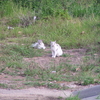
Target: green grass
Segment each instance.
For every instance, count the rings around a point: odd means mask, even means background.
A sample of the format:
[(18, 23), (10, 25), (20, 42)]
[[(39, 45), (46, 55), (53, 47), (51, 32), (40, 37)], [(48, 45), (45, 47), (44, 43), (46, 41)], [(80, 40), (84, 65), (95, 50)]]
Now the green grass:
[[(28, 57), (41, 56), (43, 54), (43, 50), (38, 50), (34, 49), (31, 47), (30, 46), (31, 44), (27, 46), (28, 45), (24, 46), (26, 45), (18, 45), (14, 44), (16, 45), (10, 45), (2, 46), (2, 50), (3, 49), (5, 50), (1, 51), (2, 53), (10, 56), (10, 55), (15, 56), (12, 58), (16, 60), (16, 59), (20, 60), (22, 55), (24, 57)], [(20, 57), (16, 57), (15, 55), (19, 56)], [(15, 57), (16, 58), (14, 58), (14, 57)]]
[[(59, 85), (54, 83), (54, 81), (61, 82), (70, 82), (74, 81), (78, 83), (81, 83), (81, 85), (86, 85), (98, 83), (100, 82), (100, 74), (99, 76), (100, 68), (99, 70), (100, 64), (100, 56), (99, 58), (100, 50), (100, 43), (99, 45), (100, 39), (100, 29), (99, 6), (99, 2), (96, 7), (93, 1), (86, 2), (81, 0), (80, 2), (72, 0), (71, 2), (67, 2), (67, 6), (69, 7), (65, 12), (61, 9), (61, 11), (57, 10), (57, 8), (51, 8), (53, 9), (50, 8), (55, 6), (51, 5), (48, 9), (50, 13), (46, 12), (45, 12), (47, 8), (44, 9), (42, 5), (41, 6), (41, 10), (36, 8), (37, 12), (37, 14), (36, 13), (32, 7), (32, 5), (29, 6), (31, 7), (24, 7), (20, 5), (22, 4), (18, 5), (10, 1), (4, 2), (6, 3), (2, 4), (6, 6), (1, 6), (0, 13), (1, 13), (0, 18), (0, 69), (0, 73), (4, 73), (8, 75), (15, 76), (19, 75), (24, 77), (26, 81), (33, 81), (25, 84), (28, 85), (35, 86), (44, 86), (44, 85), (50, 88), (55, 88), (59, 89), (64, 88), (59, 86)], [(36, 42), (38, 39), (42, 39), (48, 48), (50, 47), (50, 41), (55, 41), (55, 40), (61, 45), (62, 49), (66, 49), (66, 50), (70, 49), (83, 48), (87, 49), (87, 50), (83, 57), (80, 65), (75, 65), (70, 62), (69, 58), (74, 57), (74, 56), (67, 54), (64, 53), (62, 57), (64, 58), (68, 58), (65, 62), (61, 63), (58, 65), (54, 63), (52, 63), (50, 68), (41, 68), (34, 60), (30, 62), (24, 61), (24, 58), (28, 58), (31, 59), (35, 57), (42, 57), (45, 53), (46, 52), (47, 54), (51, 54), (51, 52), (42, 50), (38, 50), (30, 47), (32, 43)], [(32, 19), (34, 15), (38, 15), (39, 19), (34, 23)], [(8, 30), (7, 27), (10, 26), (14, 27), (14, 30)], [(66, 1), (64, 1), (60, 4), (66, 4)], [(45, 1), (44, 1), (40, 4), (45, 4)], [(74, 7), (70, 9), (70, 5), (72, 6)], [(5, 86), (1, 84), (1, 87), (5, 87)], [(58, 8), (62, 6), (58, 5), (57, 5)], [(76, 70), (78, 66), (79, 70)], [(53, 74), (52, 71), (56, 71)], [(52, 82), (52, 84), (48, 83)], [(54, 62), (53, 59), (52, 62)], [(79, 5), (77, 4), (80, 3)]]
[[(33, 79), (35, 80), (46, 81), (52, 81), (50, 82), (55, 81), (71, 81), (76, 77), (71, 77), (70, 73), (68, 71), (71, 69), (67, 67), (69, 66), (68, 65), (66, 66), (67, 65), (62, 66), (58, 66), (52, 67), (48, 69), (44, 69), (37, 66), (32, 65), (34, 66), (30, 65), (33, 67), (26, 68), (26, 70), (24, 72), (25, 76), (35, 77), (37, 77)], [(52, 73), (52, 71), (56, 71), (56, 73)]]
[[(61, 63), (58, 65), (52, 63), (52, 64), (50, 68), (43, 68), (38, 65), (34, 60), (29, 62), (25, 61), (23, 61), (23, 58), (28, 58), (30, 59), (36, 57), (42, 57), (42, 56), (44, 52), (43, 50), (37, 50), (24, 45), (14, 45), (11, 44), (3, 46), (2, 47), (1, 49), (2, 55), (0, 58), (0, 60), (3, 65), (0, 70), (1, 70), (0, 73), (4, 73), (13, 76), (17, 76), (19, 75), (25, 78), (26, 82), (24, 82), (24, 85), (29, 86), (42, 86), (50, 88), (63, 89), (67, 89), (69, 88), (65, 86), (61, 86), (60, 84), (54, 82), (62, 82), (60, 83), (67, 82), (71, 82), (76, 81), (74, 82), (83, 85), (95, 84), (96, 82), (97, 84), (100, 82), (99, 78), (100, 78), (99, 74), (99, 70), (98, 69), (100, 64), (99, 63), (99, 58), (95, 58), (94, 53), (96, 53), (96, 51), (94, 50), (91, 51), (91, 53), (85, 53), (87, 54), (83, 57), (83, 61), (81, 66), (77, 65), (69, 64), (69, 61), (66, 60), (66, 62)], [(66, 58), (75, 57), (73, 56), (65, 55), (62, 57)], [(34, 52), (33, 55), (29, 55), (31, 54), (31, 50)], [(6, 70), (6, 68), (8, 69), (10, 70)], [(76, 69), (79, 68), (79, 70)], [(52, 72), (55, 71), (55, 73)], [(49, 51), (48, 54), (50, 53)], [(39, 56), (38, 54), (39, 52)], [(4, 69), (3, 67), (4, 65)], [(76, 75), (73, 75), (74, 74)]]
[(78, 96), (72, 96), (74, 97), (69, 97), (64, 100), (80, 100), (82, 99), (78, 98)]
[(42, 86), (47, 88), (54, 89), (65, 90), (69, 88), (66, 86), (60, 86), (59, 84), (55, 83), (46, 82), (42, 82), (36, 81), (38, 82), (25, 82), (24, 85), (28, 86), (26, 85), (31, 86), (38, 87)]
[(8, 88), (7, 84), (4, 84), (0, 83), (0, 88)]
[(15, 89), (16, 86), (12, 85), (9, 85), (4, 83), (0, 83), (0, 88), (4, 89), (8, 88), (11, 89), (9, 88), (14, 89)]
[[(85, 18), (81, 20), (79, 19), (66, 20), (62, 20), (61, 18), (56, 19), (51, 18), (51, 20), (47, 21), (39, 21), (34, 25), (24, 28), (19, 28), (15, 27), (15, 29), (10, 31), (8, 30), (6, 30), (3, 32), (8, 34), (1, 34), (1, 39), (4, 40), (5, 40), (5, 38), (9, 37), (8, 40), (10, 37), (15, 38), (26, 37), (28, 38), (22, 38), (22, 40), (18, 39), (17, 40), (18, 43), (24, 44), (24, 42), (32, 43), (33, 42), (37, 41), (37, 39), (42, 39), (45, 43), (49, 45), (50, 43), (50, 41), (55, 41), (55, 40), (64, 48), (77, 48), (81, 47), (81, 48), (94, 45), (100, 41), (98, 31), (100, 29), (94, 28), (92, 27), (97, 25), (95, 24), (98, 24), (99, 18), (97, 17), (93, 18), (91, 18), (85, 19)], [(81, 32), (84, 31), (84, 32), (82, 35)], [(20, 33), (17, 32), (21, 31), (20, 32)]]

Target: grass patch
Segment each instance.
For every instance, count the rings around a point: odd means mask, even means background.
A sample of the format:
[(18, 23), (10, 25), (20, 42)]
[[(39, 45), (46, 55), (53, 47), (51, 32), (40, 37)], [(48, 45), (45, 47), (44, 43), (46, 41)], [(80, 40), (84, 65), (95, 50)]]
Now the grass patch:
[[(60, 66), (52, 67), (48, 69), (44, 69), (33, 65), (34, 66), (32, 66), (28, 68), (24, 71), (25, 76), (35, 77), (34, 78), (34, 80), (39, 80), (43, 81), (41, 80), (46, 81), (68, 81), (73, 79), (75, 77), (70, 77), (70, 75), (69, 70), (71, 69), (67, 69), (69, 68), (65, 65), (66, 66)], [(55, 73), (52, 72), (55, 71)], [(65, 78), (68, 77), (70, 78)], [(68, 74), (69, 72), (69, 76)]]
[(9, 88), (10, 89), (15, 89), (17, 87), (14, 85), (9, 85), (2, 83), (0, 83), (0, 88), (5, 89)]
[(72, 96), (74, 97), (69, 97), (64, 100), (80, 100), (82, 99), (78, 98), (78, 96)]
[(70, 57), (72, 55), (67, 54), (63, 54), (62, 57)]
[(48, 88), (54, 89), (65, 90), (69, 88), (66, 86), (62, 86), (58, 84), (54, 83), (42, 82), (37, 82), (39, 81), (35, 82), (25, 82), (24, 85), (32, 86), (37, 87), (42, 86)]
[(85, 79), (84, 80), (82, 85), (86, 85), (93, 84), (95, 83), (94, 78), (90, 77), (88, 77)]
[[(5, 50), (2, 51), (3, 54), (9, 55), (20, 55), (21, 58), (21, 56), (26, 57), (32, 57), (41, 56), (43, 52), (43, 50), (37, 50), (32, 48), (28, 46), (16, 45), (8, 45), (1, 48)], [(15, 56), (15, 57), (16, 57), (17, 56)]]
[(60, 18), (52, 18), (48, 21), (39, 20), (35, 25), (30, 25), (30, 26), (25, 28), (21, 28), (15, 27), (14, 30), (7, 30), (7, 29), (3, 32), (8, 34), (5, 34), (7, 35), (1, 34), (1, 39), (2, 37), (6, 39), (8, 37), (12, 37), (16, 38), (19, 37), (23, 37), (23, 36), (27, 37), (27, 38), (23, 40), (24, 39), (19, 39), (19, 43), (26, 43), (24, 44), (30, 43), (31, 45), (31, 42), (35, 42), (38, 40), (36, 39), (41, 39), (45, 41), (43, 42), (49, 45), (50, 45), (50, 41), (54, 41), (56, 40), (62, 47), (63, 48), (83, 48), (89, 46), (89, 47), (93, 45), (94, 45), (100, 41), (99, 37), (98, 30), (97, 28), (93, 28), (97, 23), (98, 25), (99, 18), (97, 17), (93, 18), (89, 17), (91, 18), (83, 18), (82, 20), (78, 19), (66, 20), (64, 20)]
[(8, 88), (8, 86), (9, 85), (5, 84), (0, 83), (0, 88)]

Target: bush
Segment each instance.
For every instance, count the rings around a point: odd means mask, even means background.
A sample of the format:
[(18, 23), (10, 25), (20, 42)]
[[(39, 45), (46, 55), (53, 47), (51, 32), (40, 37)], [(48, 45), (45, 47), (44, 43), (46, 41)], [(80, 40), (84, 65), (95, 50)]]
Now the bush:
[(91, 77), (86, 78), (83, 82), (83, 86), (84, 85), (94, 84), (95, 83), (93, 78)]
[[(18, 9), (22, 7), (23, 9), (27, 9), (32, 10), (36, 13), (33, 13), (37, 16), (41, 17), (50, 16), (60, 16), (66, 18), (70, 19), (69, 18), (71, 14), (73, 16), (76, 17), (91, 16), (92, 14), (99, 15), (100, 17), (100, 13), (99, 11), (100, 7), (100, 3), (98, 1), (94, 0), (88, 0), (88, 2), (83, 0), (80, 1), (76, 0), (70, 0), (72, 1), (66, 0), (40, 0), (36, 1), (38, 0), (31, 0), (33, 1), (27, 0), (19, 0), (21, 1), (15, 0), (5, 0), (7, 1), (2, 1), (0, 2), (1, 6), (0, 12), (2, 13), (1, 16), (6, 15), (10, 15), (10, 17), (12, 13), (17, 11), (15, 11), (15, 8)], [(16, 8), (17, 7), (19, 8)]]

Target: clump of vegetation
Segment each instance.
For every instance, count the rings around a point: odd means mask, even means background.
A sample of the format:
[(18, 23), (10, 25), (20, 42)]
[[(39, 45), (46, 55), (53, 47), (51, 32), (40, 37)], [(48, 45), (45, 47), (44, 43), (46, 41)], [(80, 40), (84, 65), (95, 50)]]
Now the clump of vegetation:
[(53, 83), (41, 82), (37, 82), (39, 81), (35, 82), (25, 82), (24, 85), (32, 86), (37, 87), (42, 86), (48, 88), (55, 89), (64, 90), (69, 88), (66, 86), (60, 86), (59, 84)]
[(69, 97), (64, 100), (82, 100), (77, 96), (72, 96), (74, 97)]
[(95, 84), (93, 83), (95, 83), (93, 78), (89, 77), (85, 79), (83, 83), (83, 85)]
[(8, 87), (7, 84), (4, 84), (0, 83), (0, 88), (7, 88)]

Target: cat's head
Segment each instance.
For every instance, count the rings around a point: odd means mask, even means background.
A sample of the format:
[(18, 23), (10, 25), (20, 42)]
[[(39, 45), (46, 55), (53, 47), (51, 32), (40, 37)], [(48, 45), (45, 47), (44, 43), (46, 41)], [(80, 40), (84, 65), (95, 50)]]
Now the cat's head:
[(38, 40), (38, 44), (40, 44), (44, 42), (42, 40)]
[(52, 47), (56, 45), (56, 41), (51, 41), (51, 45)]

